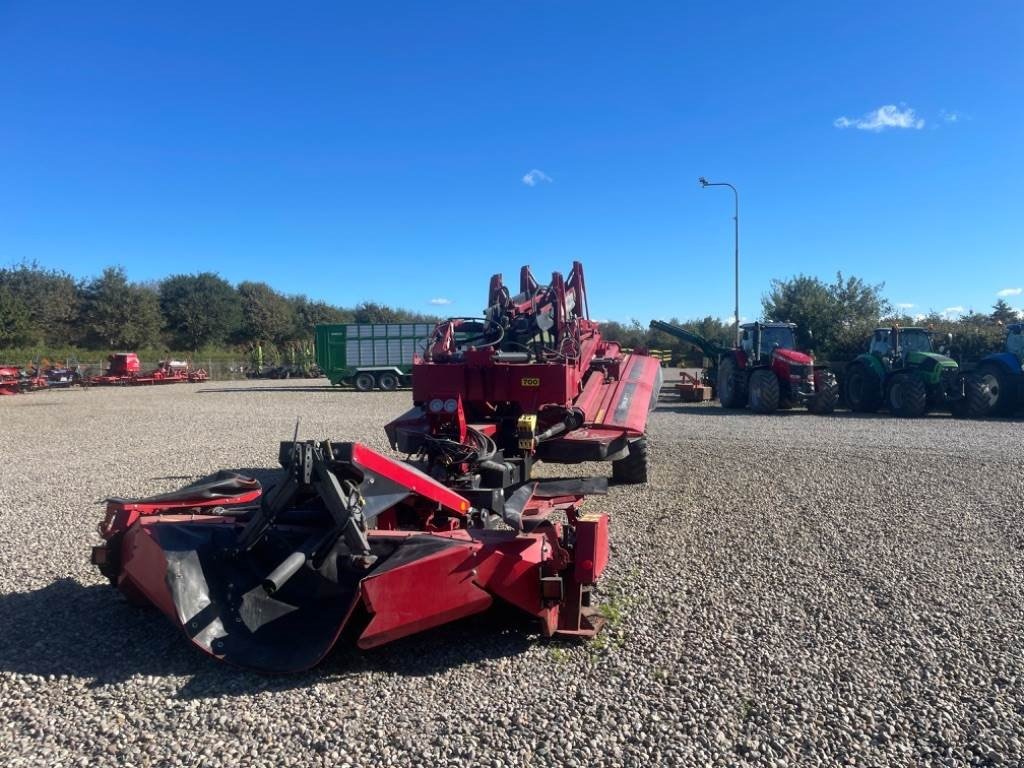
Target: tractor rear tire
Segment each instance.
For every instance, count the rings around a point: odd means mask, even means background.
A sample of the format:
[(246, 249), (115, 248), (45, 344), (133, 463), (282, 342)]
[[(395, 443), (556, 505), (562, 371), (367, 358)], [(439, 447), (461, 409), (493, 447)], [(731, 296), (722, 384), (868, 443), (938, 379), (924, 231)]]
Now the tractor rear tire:
[(845, 379), (846, 397), (847, 402), (853, 412), (864, 413), (875, 413), (881, 405), (881, 383), (878, 376), (865, 363), (855, 362), (848, 367)]
[(812, 413), (819, 415), (827, 415), (833, 413), (839, 400), (839, 386), (835, 374), (829, 370), (819, 370), (814, 373), (815, 394), (808, 402), (808, 410)]
[(399, 385), (398, 377), (393, 372), (382, 372), (377, 378), (377, 384), (381, 390), (389, 392), (397, 389)]
[(612, 478), (615, 482), (625, 484), (637, 484), (646, 483), (648, 478), (648, 454), (646, 438), (637, 438), (629, 443), (627, 456), (612, 463)]
[(749, 402), (751, 410), (760, 414), (769, 414), (774, 412), (778, 409), (780, 397), (780, 389), (778, 379), (772, 369), (760, 368), (751, 373), (749, 385)]
[(888, 398), (890, 411), (895, 415), (907, 418), (917, 418), (926, 414), (928, 409), (928, 393), (924, 382), (919, 378), (911, 374), (902, 373), (894, 376), (889, 387)]
[(993, 414), (993, 394), (989, 388), (989, 381), (978, 373), (972, 373), (964, 378), (964, 398), (952, 404), (952, 412), (955, 418), (981, 419)]
[(364, 392), (371, 391), (375, 385), (375, 380), (373, 375), (367, 372), (363, 372), (356, 375), (354, 379), (354, 386), (357, 391)]
[(746, 407), (747, 401), (747, 381), (746, 372), (738, 367), (734, 359), (726, 357), (719, 364), (717, 376), (717, 388), (720, 403), (722, 407), (730, 409), (741, 409)]
[(1015, 408), (1015, 396), (1017, 389), (1013, 376), (1000, 366), (992, 363), (981, 364), (976, 374), (987, 390), (987, 410), (985, 415), (1000, 416), (1009, 416)]

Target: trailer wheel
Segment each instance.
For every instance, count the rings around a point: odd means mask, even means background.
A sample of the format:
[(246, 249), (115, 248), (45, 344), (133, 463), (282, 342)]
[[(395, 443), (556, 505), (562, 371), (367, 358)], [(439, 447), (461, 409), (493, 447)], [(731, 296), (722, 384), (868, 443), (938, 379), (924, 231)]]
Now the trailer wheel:
[(814, 373), (815, 394), (808, 403), (808, 411), (818, 415), (825, 415), (830, 414), (834, 411), (839, 399), (839, 386), (834, 373), (829, 370), (821, 370)]
[(853, 411), (861, 413), (875, 413), (880, 406), (880, 394), (881, 384), (876, 374), (863, 363), (856, 362), (850, 365), (847, 370), (845, 383), (847, 403)]
[(762, 368), (754, 371), (751, 375), (749, 385), (749, 401), (751, 409), (756, 413), (763, 414), (769, 414), (774, 412), (778, 409), (780, 397), (780, 389), (778, 379), (774, 372), (769, 369)]
[(354, 379), (354, 385), (356, 390), (362, 392), (367, 392), (372, 390), (375, 384), (375, 380), (372, 374), (365, 372), (356, 375)]
[(890, 411), (894, 414), (902, 417), (915, 418), (922, 416), (928, 411), (928, 394), (924, 382), (916, 376), (910, 374), (902, 373), (894, 376), (890, 385), (888, 396)]
[(638, 484), (647, 482), (648, 476), (648, 455), (646, 438), (637, 438), (629, 443), (627, 456), (612, 463), (612, 479), (618, 483), (629, 484)]
[(746, 373), (738, 367), (734, 359), (726, 357), (720, 361), (716, 382), (720, 403), (724, 408), (741, 409), (747, 405), (747, 386)]
[(396, 390), (399, 384), (398, 376), (391, 372), (381, 372), (377, 379), (377, 384), (382, 391), (392, 391)]

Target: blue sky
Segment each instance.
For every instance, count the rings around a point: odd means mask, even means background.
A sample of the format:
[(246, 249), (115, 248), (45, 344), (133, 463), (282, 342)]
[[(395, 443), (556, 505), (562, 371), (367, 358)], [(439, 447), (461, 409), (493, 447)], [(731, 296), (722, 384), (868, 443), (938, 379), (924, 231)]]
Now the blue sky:
[(540, 276), (585, 262), (594, 316), (621, 320), (732, 314), (732, 199), (727, 189), (699, 189), (697, 176), (734, 182), (741, 192), (742, 315), (754, 317), (771, 278), (806, 273), (830, 279), (838, 269), (885, 285), (888, 298), (918, 311), (989, 307), (1006, 288), (1011, 305), (1024, 308), (1024, 51), (1024, 6), (1018, 2), (808, 3), (249, 3), (0, 3), (0, 266), (29, 259), (85, 277), (118, 263), (136, 280), (212, 269), (232, 281), (254, 279), (344, 305), (370, 299), (401, 306), (461, 314), (481, 311), (490, 273), (501, 270), (513, 282), (525, 262)]

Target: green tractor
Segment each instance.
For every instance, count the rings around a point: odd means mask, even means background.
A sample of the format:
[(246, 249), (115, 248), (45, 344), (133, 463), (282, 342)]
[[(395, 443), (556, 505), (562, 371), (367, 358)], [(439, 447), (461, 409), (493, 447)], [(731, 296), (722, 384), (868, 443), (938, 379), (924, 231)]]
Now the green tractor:
[[(895, 415), (906, 417), (920, 417), (932, 410), (947, 408), (958, 414), (966, 405), (965, 390), (969, 383), (961, 374), (957, 362), (940, 352), (933, 351), (932, 332), (924, 327), (895, 327), (875, 329), (871, 339), (868, 352), (859, 356), (849, 365), (845, 378), (846, 401), (854, 412), (872, 413), (885, 406)], [(947, 346), (952, 340), (947, 336)]]

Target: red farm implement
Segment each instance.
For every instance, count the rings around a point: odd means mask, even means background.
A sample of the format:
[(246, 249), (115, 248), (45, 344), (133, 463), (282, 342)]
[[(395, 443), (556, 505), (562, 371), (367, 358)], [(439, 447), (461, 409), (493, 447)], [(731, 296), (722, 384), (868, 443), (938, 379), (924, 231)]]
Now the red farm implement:
[(391, 441), (416, 458), (401, 462), (356, 443), (282, 442), (279, 459), (285, 474), (266, 492), (251, 478), (225, 472), (171, 494), (142, 500), (110, 499), (101, 532), (105, 543), (93, 549), (93, 562), (131, 599), (156, 605), (204, 652), (237, 665), (282, 673), (308, 668), (324, 658), (343, 632), (368, 649), (480, 612), (499, 600), (534, 618), (544, 636), (587, 638), (602, 624), (591, 603), (592, 589), (608, 561), (609, 516), (581, 511), (585, 495), (606, 493), (607, 478), (536, 478), (534, 463), (611, 459), (615, 476), (634, 481), (646, 478), (645, 419), (656, 398), (661, 373), (656, 359), (623, 355), (616, 345), (602, 341), (596, 324), (587, 319), (582, 267), (576, 263), (568, 281), (555, 273), (549, 286), (539, 286), (524, 267), (519, 294), (511, 297), (498, 276), (492, 279), (489, 308), (484, 319), (457, 319), (438, 324), (427, 357), (413, 366), (414, 410), (386, 427)]
[(108, 367), (102, 375), (88, 377), (83, 383), (92, 386), (120, 386), (183, 383), (200, 383), (207, 380), (208, 375), (204, 369), (192, 369), (187, 362), (168, 359), (160, 361), (155, 369), (145, 372), (141, 371), (141, 365), (136, 353), (116, 353), (108, 356)]
[(32, 392), (48, 388), (48, 383), (46, 377), (34, 371), (10, 366), (0, 366), (0, 396)]

